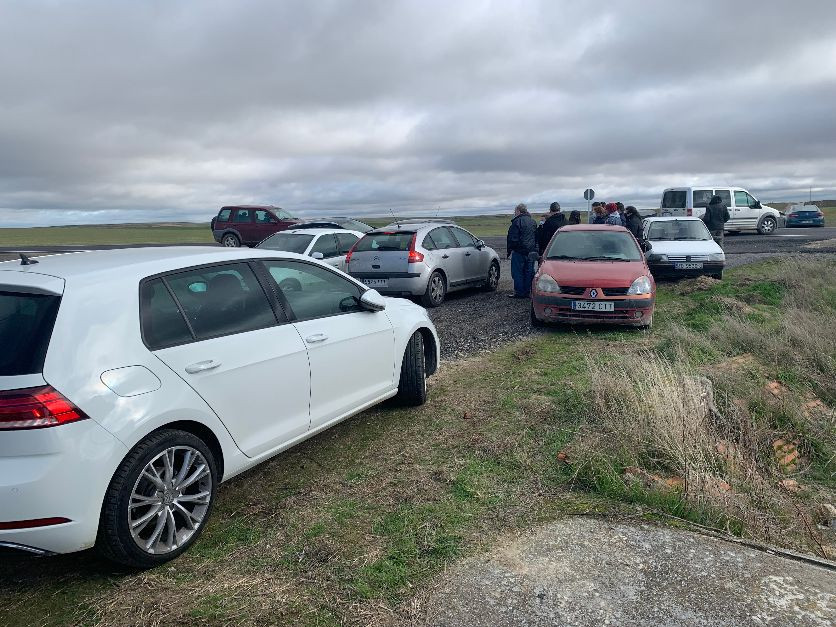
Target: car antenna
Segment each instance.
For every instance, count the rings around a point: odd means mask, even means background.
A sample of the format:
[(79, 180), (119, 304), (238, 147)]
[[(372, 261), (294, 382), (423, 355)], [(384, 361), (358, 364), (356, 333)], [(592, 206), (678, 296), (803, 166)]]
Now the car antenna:
[(28, 256), (23, 253), (19, 253), (19, 254), (21, 261), (21, 265), (25, 265), (24, 266), (37, 264), (40, 262), (36, 259), (33, 259), (28, 257)]
[(400, 224), (394, 213), (393, 209), (390, 208), (389, 210), (391, 215), (392, 215), (393, 221), (397, 226), (399, 229), (401, 225)]

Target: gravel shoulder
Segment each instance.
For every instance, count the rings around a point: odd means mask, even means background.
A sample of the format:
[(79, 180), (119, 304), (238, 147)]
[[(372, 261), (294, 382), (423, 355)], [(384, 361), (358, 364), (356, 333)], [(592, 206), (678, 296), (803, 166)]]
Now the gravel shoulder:
[(530, 626), (627, 624), (632, 625), (786, 625), (820, 627), (836, 624), (836, 572), (821, 567), (794, 561), (696, 533), (646, 524), (619, 522), (577, 516), (554, 523), (502, 544), (490, 553), (467, 560), (443, 575), (425, 600), (422, 624), (448, 627), (518, 625)]

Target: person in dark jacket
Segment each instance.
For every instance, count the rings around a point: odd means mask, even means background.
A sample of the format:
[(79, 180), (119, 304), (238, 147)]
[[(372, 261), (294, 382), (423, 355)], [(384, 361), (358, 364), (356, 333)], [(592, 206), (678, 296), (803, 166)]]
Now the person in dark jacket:
[(514, 286), (514, 293), (508, 296), (515, 298), (529, 298), (534, 275), (534, 264), (538, 256), (538, 250), (536, 240), (536, 223), (529, 213), (526, 205), (521, 203), (517, 206), (507, 234), (507, 256), (511, 258), (511, 270)]
[(568, 224), (572, 225), (573, 224), (581, 224), (581, 219), (580, 212), (577, 210), (572, 210), (569, 215)]
[(627, 206), (624, 211), (625, 217), (625, 226), (635, 237), (641, 243), (643, 236), (642, 219), (637, 210), (634, 206)]
[(618, 212), (618, 208), (616, 203), (609, 203), (605, 205), (605, 209), (606, 215), (605, 224), (609, 225), (620, 226), (625, 226)]
[(604, 207), (604, 203), (596, 202), (592, 202), (591, 213), (589, 221), (590, 224), (605, 224), (607, 216)]
[(713, 195), (702, 218), (715, 241), (722, 247), (724, 239), (724, 225), (731, 218), (728, 209), (719, 195)]
[(555, 232), (566, 224), (565, 216), (562, 212), (558, 202), (552, 202), (550, 206), (549, 213), (543, 223), (538, 226), (536, 235), (539, 254), (541, 257), (544, 253), (545, 249)]
[(622, 222), (622, 226), (626, 226), (626, 221), (625, 208), (624, 204), (619, 201), (620, 202), (616, 202), (617, 209)]

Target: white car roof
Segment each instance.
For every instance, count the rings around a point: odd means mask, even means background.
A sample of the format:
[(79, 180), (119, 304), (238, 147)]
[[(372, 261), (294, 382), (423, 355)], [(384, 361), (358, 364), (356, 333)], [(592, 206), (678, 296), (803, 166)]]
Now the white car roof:
[[(135, 283), (147, 276), (193, 266), (254, 258), (279, 258), (311, 260), (308, 256), (280, 251), (244, 248), (228, 248), (217, 246), (162, 246), (158, 247), (129, 248), (76, 252), (42, 256), (37, 258), (38, 264), (22, 265), (19, 259), (0, 263), (0, 284), (4, 283), (3, 272), (13, 272), (52, 276), (64, 279), (82, 279), (86, 281), (130, 283)], [(20, 280), (19, 274), (14, 280)]]
[(702, 222), (701, 217), (685, 216), (662, 216), (660, 217), (651, 217), (645, 218), (645, 222), (670, 221), (698, 221)]
[(303, 234), (313, 235), (349, 233), (361, 237), (363, 233), (354, 230), (338, 228), (302, 228), (300, 229), (289, 229), (282, 231), (278, 231), (277, 233)]

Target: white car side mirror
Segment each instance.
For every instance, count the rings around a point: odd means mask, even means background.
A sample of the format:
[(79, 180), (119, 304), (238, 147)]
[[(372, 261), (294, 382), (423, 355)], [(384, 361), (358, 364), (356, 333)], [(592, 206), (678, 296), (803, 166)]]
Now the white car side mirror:
[(323, 253), (319, 252), (312, 252), (310, 256), (314, 259), (318, 260), (322, 260), (325, 258), (324, 257)]
[(360, 305), (365, 309), (369, 311), (383, 311), (386, 307), (386, 302), (384, 297), (380, 293), (373, 289), (369, 289), (362, 294), (360, 298)]

